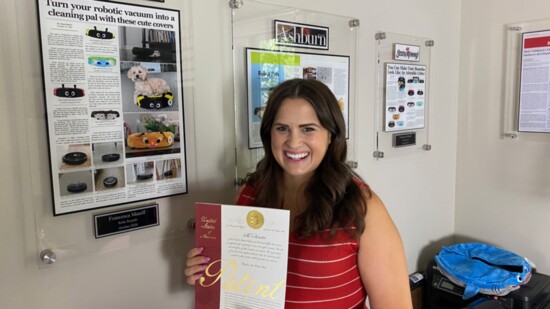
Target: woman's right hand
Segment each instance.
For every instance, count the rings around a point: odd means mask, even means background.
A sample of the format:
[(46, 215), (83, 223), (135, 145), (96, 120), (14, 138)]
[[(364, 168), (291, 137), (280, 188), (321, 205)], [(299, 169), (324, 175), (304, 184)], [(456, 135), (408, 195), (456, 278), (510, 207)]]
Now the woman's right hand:
[(186, 282), (190, 285), (195, 285), (196, 280), (202, 276), (204, 271), (208, 265), (206, 264), (210, 261), (210, 257), (199, 255), (204, 251), (204, 247), (196, 247), (189, 250), (187, 254), (186, 266), (185, 270)]

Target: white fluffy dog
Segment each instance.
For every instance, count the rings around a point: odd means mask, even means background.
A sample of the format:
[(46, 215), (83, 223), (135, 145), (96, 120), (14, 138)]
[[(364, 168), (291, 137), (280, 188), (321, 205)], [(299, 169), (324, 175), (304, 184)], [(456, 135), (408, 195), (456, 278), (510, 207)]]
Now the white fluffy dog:
[(147, 76), (148, 73), (146, 68), (142, 66), (133, 66), (128, 70), (127, 76), (135, 83), (134, 94), (134, 103), (137, 102), (137, 98), (139, 95), (150, 96), (161, 96), (162, 94), (170, 91), (170, 87), (166, 81), (160, 78), (150, 77)]

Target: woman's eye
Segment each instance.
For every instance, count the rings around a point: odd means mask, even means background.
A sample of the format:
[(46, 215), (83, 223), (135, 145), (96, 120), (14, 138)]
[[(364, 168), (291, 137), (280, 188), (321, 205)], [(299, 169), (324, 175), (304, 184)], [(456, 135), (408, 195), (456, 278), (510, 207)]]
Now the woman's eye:
[(311, 127), (304, 127), (302, 130), (302, 131), (307, 133), (315, 131), (315, 128)]
[(284, 132), (288, 131), (288, 128), (283, 126), (279, 126), (275, 127), (275, 130), (280, 132)]

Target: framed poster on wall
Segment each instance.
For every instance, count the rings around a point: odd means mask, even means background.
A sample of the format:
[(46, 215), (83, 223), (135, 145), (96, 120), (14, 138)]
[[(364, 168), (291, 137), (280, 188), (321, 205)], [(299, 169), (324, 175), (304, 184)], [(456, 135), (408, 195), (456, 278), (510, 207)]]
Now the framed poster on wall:
[(180, 12), (175, 10), (110, 2), (79, 0), (38, 0), (41, 47), (51, 174), (54, 215), (59, 215), (179, 194), (187, 193), (187, 179), (181, 54), (180, 49)]
[(248, 140), (250, 149), (261, 148), (260, 128), (262, 113), (265, 108), (270, 91), (276, 86), (285, 80), (297, 78), (313, 79), (320, 80), (330, 88), (338, 101), (346, 123), (346, 137), (349, 137), (349, 95), (350, 61), (349, 56), (292, 52), (283, 52), (250, 48), (246, 48), (247, 70), (248, 124)]

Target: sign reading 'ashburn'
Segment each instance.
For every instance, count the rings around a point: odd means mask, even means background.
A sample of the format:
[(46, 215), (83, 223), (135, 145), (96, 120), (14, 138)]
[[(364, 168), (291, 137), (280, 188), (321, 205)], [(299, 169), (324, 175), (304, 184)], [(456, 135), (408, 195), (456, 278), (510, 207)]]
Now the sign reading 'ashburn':
[(283, 46), (289, 46), (305, 48), (328, 50), (329, 48), (329, 28), (327, 27), (288, 22), (287, 21), (275, 20), (274, 25), (275, 37), (276, 45)]

